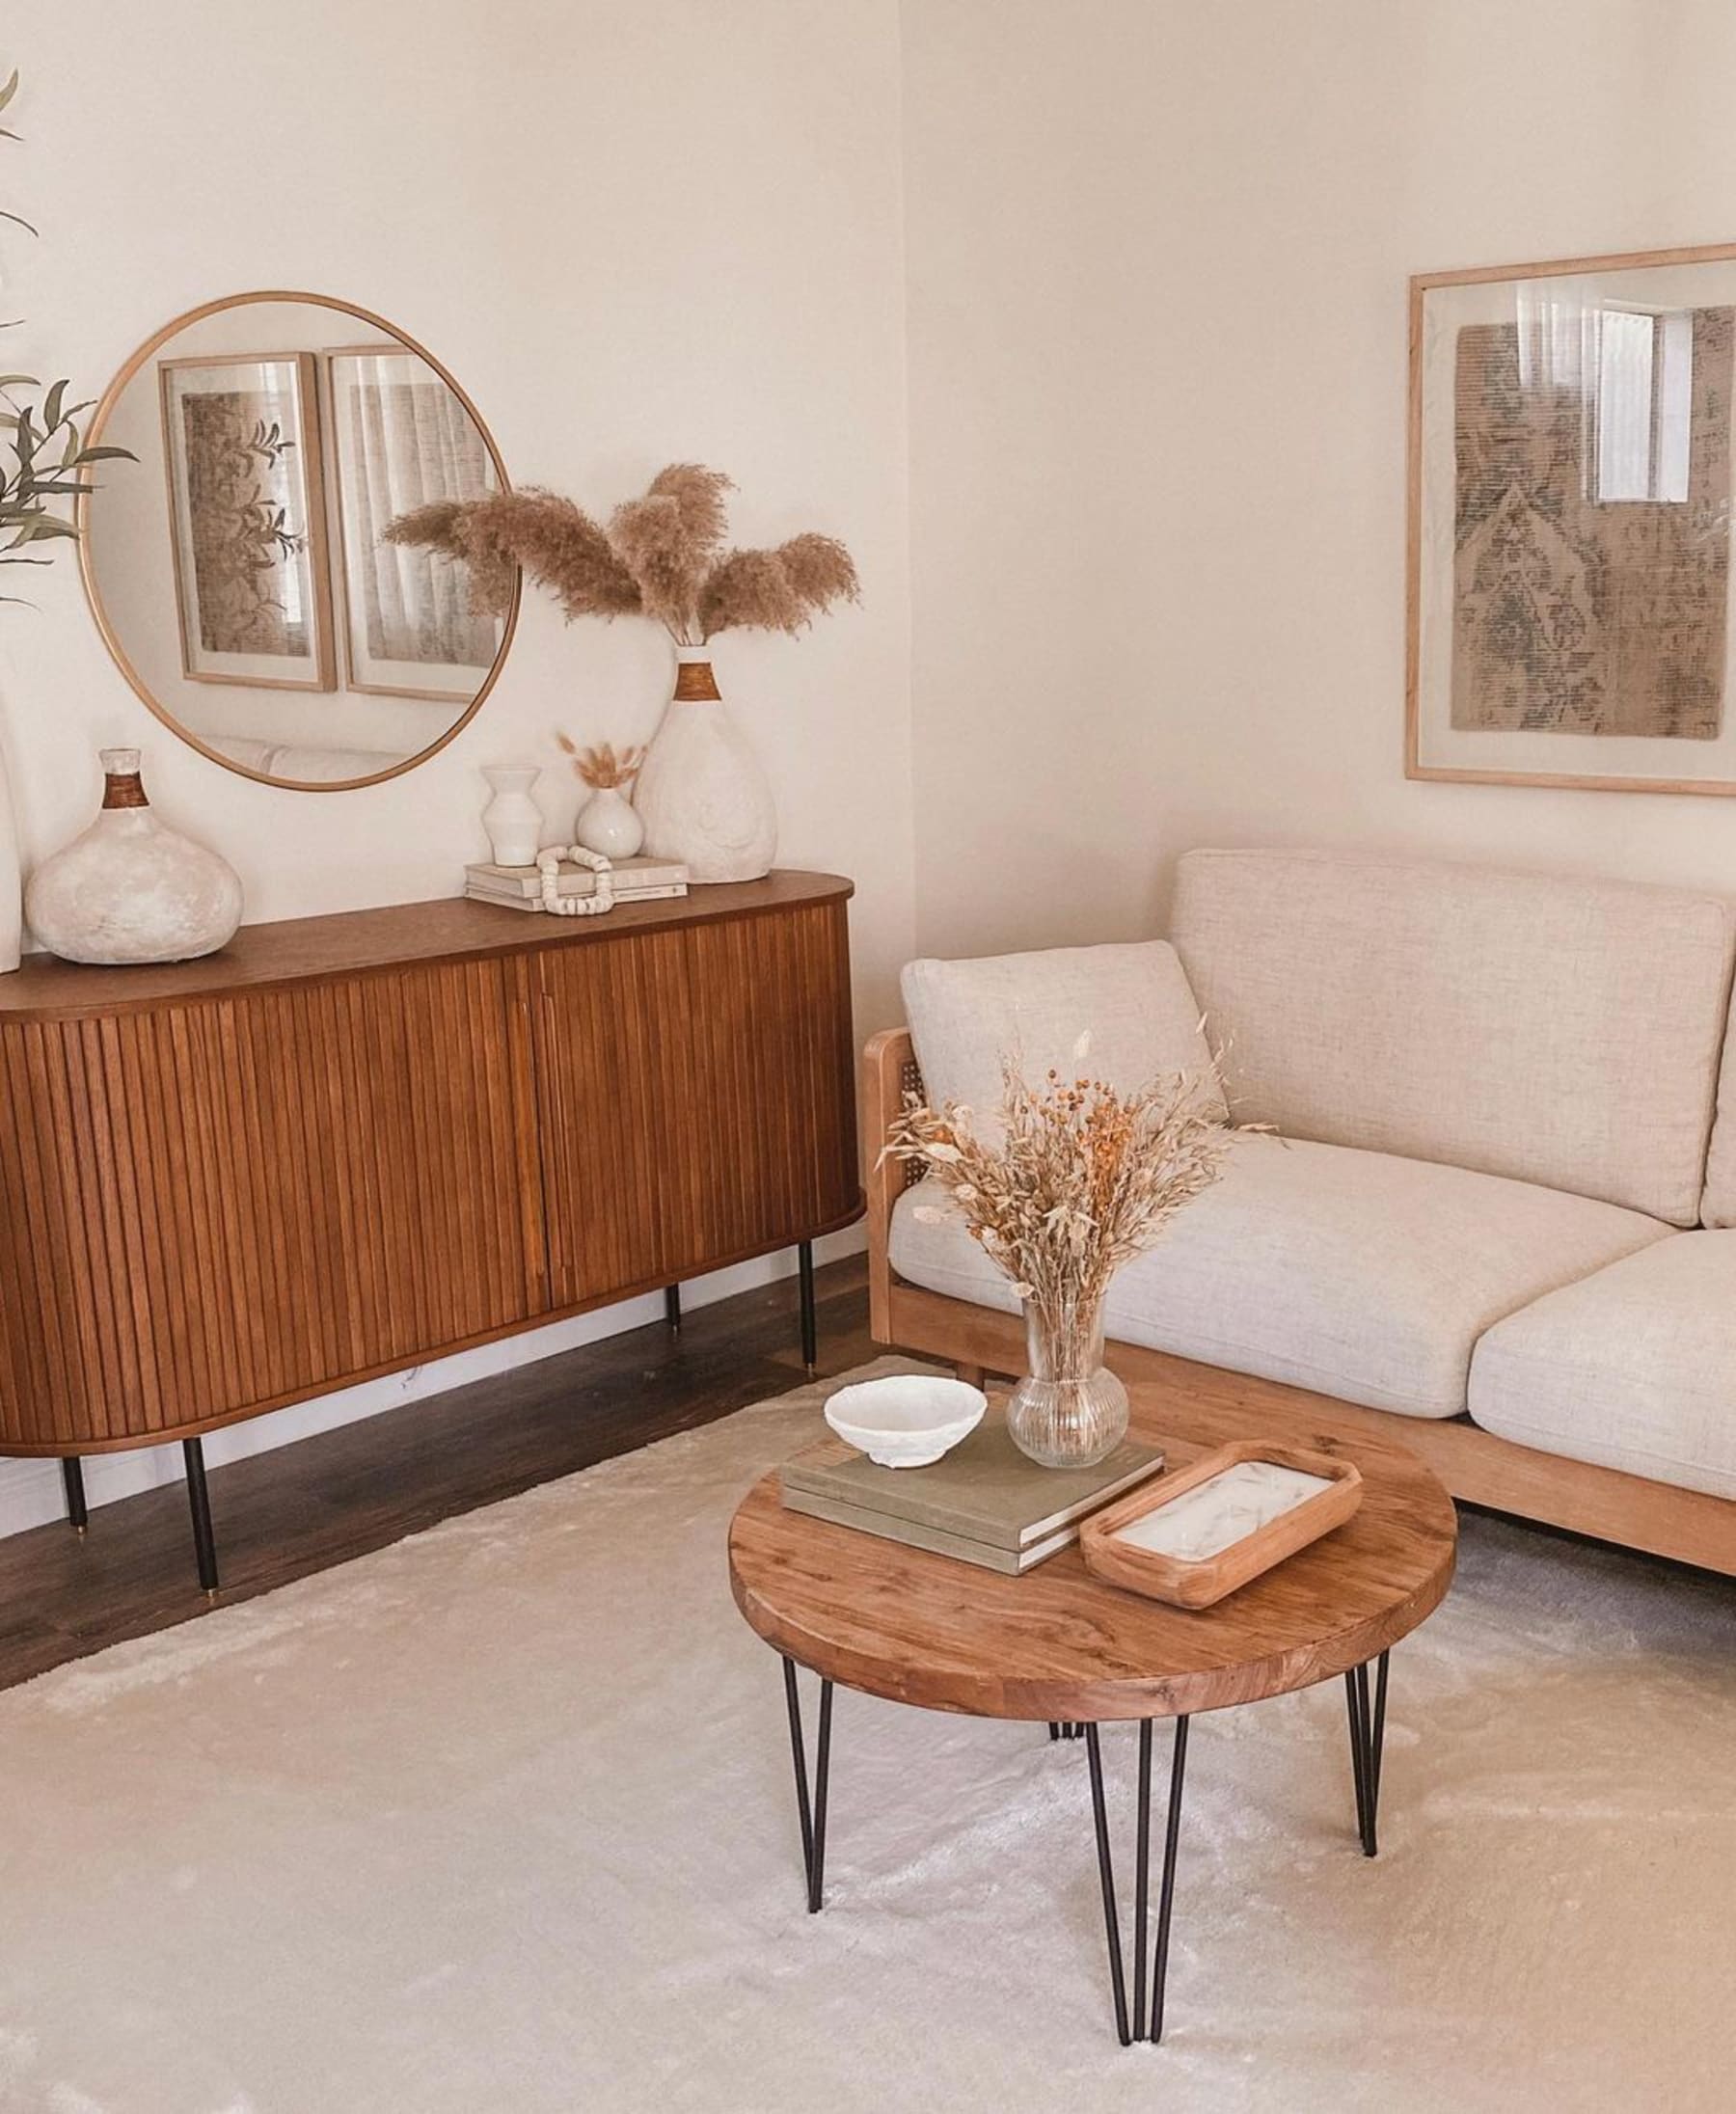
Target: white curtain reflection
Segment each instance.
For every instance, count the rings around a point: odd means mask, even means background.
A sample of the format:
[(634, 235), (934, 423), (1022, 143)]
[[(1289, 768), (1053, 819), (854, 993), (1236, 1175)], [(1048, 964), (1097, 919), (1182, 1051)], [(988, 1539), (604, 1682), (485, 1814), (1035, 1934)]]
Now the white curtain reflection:
[(1686, 501), (1688, 498), (1693, 355), (1692, 312), (1617, 308), (1547, 292), (1537, 285), (1521, 285), (1517, 293), (1518, 378), (1522, 391), (1573, 391), (1585, 405), (1588, 495), (1600, 502)]
[(346, 357), (333, 363), (339, 416), (345, 426), (344, 537), (355, 539), (348, 553), (350, 575), (364, 605), (350, 616), (372, 662), (486, 667), (494, 659), (499, 637), (493, 620), (472, 613), (462, 568), (435, 553), (385, 543), (382, 531), (395, 516), (435, 501), (475, 499), (492, 488), (491, 465), (479, 432), (461, 402), (437, 375), (403, 356)]

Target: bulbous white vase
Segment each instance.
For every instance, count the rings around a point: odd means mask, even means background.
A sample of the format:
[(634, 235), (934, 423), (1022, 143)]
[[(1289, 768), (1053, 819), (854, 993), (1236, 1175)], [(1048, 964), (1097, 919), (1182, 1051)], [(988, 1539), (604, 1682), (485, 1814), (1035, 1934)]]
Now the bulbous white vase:
[(136, 748), (100, 751), (106, 780), (102, 808), (89, 828), (35, 871), (25, 893), (25, 915), (38, 939), (54, 954), (70, 961), (106, 964), (162, 962), (195, 959), (224, 947), (239, 924), (243, 902), (240, 879), (221, 856), (157, 821), (143, 790)]
[(705, 647), (678, 647), (679, 666), (674, 695), (638, 774), (635, 801), (645, 827), (644, 849), (649, 855), (685, 861), (694, 884), (759, 879), (771, 870), (776, 848), (776, 816), (770, 786), (752, 748), (722, 705)]
[(644, 822), (620, 787), (605, 787), (594, 790), (580, 812), (574, 828), (575, 841), (582, 847), (614, 860), (631, 858), (638, 853), (646, 835)]
[(512, 867), (533, 867), (542, 845), (544, 818), (529, 790), (541, 773), (539, 765), (484, 765), (481, 772), (493, 794), (481, 814), (495, 864)]

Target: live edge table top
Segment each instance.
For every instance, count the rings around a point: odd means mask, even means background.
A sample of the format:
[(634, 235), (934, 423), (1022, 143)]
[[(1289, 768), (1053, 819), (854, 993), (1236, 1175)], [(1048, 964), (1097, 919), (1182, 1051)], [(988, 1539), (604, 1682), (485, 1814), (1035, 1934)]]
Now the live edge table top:
[[(1263, 1436), (1354, 1460), (1364, 1478), (1363, 1502), (1352, 1519), (1208, 1611), (1189, 1613), (1112, 1587), (1088, 1574), (1076, 1544), (1019, 1577), (1005, 1576), (784, 1509), (775, 1470), (758, 1481), (736, 1513), (728, 1538), (734, 1598), (751, 1627), (783, 1655), (847, 1687), (915, 1706), (1020, 1721), (1118, 1721), (1189, 1715), (1301, 1689), (1366, 1664), (1418, 1626), (1445, 1598), (1454, 1567), (1457, 1516), (1436, 1476), (1399, 1444), (1337, 1431), (1327, 1418), (1310, 1417), (1306, 1423), (1269, 1418)], [(1217, 1445), (1261, 1434), (1167, 1386), (1130, 1387), (1134, 1433), (1163, 1447), (1172, 1469)]]

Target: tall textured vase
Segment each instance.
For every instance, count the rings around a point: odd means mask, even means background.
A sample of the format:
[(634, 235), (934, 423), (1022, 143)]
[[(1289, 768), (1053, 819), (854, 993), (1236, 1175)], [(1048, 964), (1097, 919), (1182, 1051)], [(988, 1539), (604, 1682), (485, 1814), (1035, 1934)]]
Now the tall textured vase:
[(770, 786), (751, 746), (728, 714), (718, 690), (706, 647), (677, 647), (678, 670), (673, 697), (638, 775), (634, 801), (645, 823), (645, 854), (687, 863), (693, 883), (740, 881), (761, 878), (771, 870), (776, 848), (776, 816)]
[(3, 751), (0, 751), (0, 974), (15, 970), (20, 966), (22, 933), (22, 888), (18, 836), (10, 781)]
[(137, 749), (101, 750), (105, 788), (101, 809), (88, 829), (33, 872), (24, 899), (30, 929), (49, 951), (69, 961), (109, 964), (185, 961), (215, 952), (232, 936), (242, 912), (240, 879), (220, 855), (157, 821), (142, 786)]

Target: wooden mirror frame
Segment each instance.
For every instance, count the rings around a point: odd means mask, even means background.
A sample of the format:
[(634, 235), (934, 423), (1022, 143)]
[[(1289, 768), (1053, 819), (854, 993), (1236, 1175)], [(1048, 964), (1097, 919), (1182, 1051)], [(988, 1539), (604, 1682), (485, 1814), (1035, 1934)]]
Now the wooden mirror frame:
[[(98, 633), (127, 683), (155, 718), (179, 739), (226, 771), (283, 790), (311, 793), (341, 792), (382, 783), (413, 770), (438, 753), (470, 723), (495, 687), (513, 643), (522, 601), (522, 575), (516, 580), (495, 661), (468, 708), (428, 745), (387, 770), (352, 778), (317, 782), (278, 777), (234, 761), (209, 746), (163, 707), (131, 661), (109, 619), (95, 575), (90, 552), (87, 492), (73, 502), (80, 575)], [(234, 308), (262, 303), (313, 306), (333, 310), (388, 335), (422, 361), (447, 385), (472, 420), (487, 450), (502, 492), (513, 489), (500, 448), (472, 397), (441, 361), (417, 339), (380, 314), (336, 296), (289, 289), (259, 289), (215, 299), (180, 313), (155, 332), (128, 357), (97, 402), (85, 437), (87, 445), (99, 445), (116, 403), (146, 364), (177, 335), (213, 315)]]

